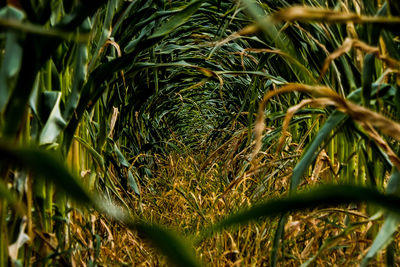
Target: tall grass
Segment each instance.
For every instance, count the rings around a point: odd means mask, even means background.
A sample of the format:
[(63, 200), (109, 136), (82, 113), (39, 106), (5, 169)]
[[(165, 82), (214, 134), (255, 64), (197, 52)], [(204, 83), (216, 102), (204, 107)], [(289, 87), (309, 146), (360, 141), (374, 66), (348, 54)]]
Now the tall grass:
[[(226, 228), (237, 226), (240, 230), (251, 221), (277, 227), (275, 233), (268, 232), (269, 257), (262, 260), (273, 266), (290, 260), (294, 264), (309, 265), (353, 230), (369, 225), (368, 238), (373, 240), (368, 250), (359, 250), (358, 261), (365, 267), (379, 251), (386, 249), (387, 264), (396, 261), (395, 253), (398, 249), (392, 241), (398, 226), (398, 170), (400, 163), (398, 156), (398, 73), (400, 65), (397, 40), (400, 8), (396, 1), (301, 1), (300, 5), (290, 5), (285, 1), (122, 1), (9, 1), (1, 7), (0, 16), (2, 55), (0, 73), (0, 168), (2, 180), (0, 184), (0, 265), (59, 264), (101, 264), (102, 245), (106, 242), (96, 233), (93, 218), (102, 217), (115, 227), (133, 230), (148, 240), (178, 266), (199, 266), (191, 248), (178, 235), (185, 235), (192, 240), (202, 260), (210, 264), (239, 263), (247, 257), (237, 249), (253, 243), (250, 237), (254, 232), (244, 230), (248, 238), (237, 237), (246, 245), (239, 246)], [(285, 241), (300, 211), (321, 207), (339, 206), (346, 216), (332, 216), (324, 222), (340, 225), (339, 229), (320, 236), (319, 243), (308, 236), (300, 257), (296, 257), (290, 239)], [(164, 216), (151, 203), (165, 194), (165, 188), (179, 193), (184, 204), (182, 215), (192, 212), (197, 216), (186, 222), (160, 221), (183, 228), (179, 234), (153, 223)], [(165, 158), (175, 173), (174, 158), (176, 154), (192, 159), (197, 166), (177, 181), (174, 173), (163, 172)], [(207, 247), (220, 244), (230, 241), (233, 249), (227, 253), (232, 261), (214, 261), (203, 253), (216, 254)], [(218, 217), (208, 213), (213, 206), (218, 206)], [(78, 222), (91, 220), (93, 224), (80, 228)], [(82, 242), (82, 230), (92, 239)], [(86, 254), (79, 250), (85, 242), (88, 247)], [(350, 214), (367, 219), (363, 221), (355, 220)], [(271, 222), (264, 217), (281, 218)], [(320, 184), (334, 184), (315, 189)], [(215, 180), (207, 182), (207, 174)], [(377, 218), (385, 217), (382, 225)]]

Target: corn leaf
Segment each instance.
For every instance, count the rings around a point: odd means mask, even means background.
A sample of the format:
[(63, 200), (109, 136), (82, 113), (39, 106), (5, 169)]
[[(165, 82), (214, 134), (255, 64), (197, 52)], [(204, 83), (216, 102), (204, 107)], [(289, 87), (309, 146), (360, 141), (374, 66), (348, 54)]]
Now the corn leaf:
[(195, 13), (206, 0), (196, 0), (189, 3), (189, 4), (176, 14), (174, 15), (151, 35), (148, 39), (153, 39), (162, 37), (170, 33), (183, 24)]
[[(385, 219), (385, 221), (377, 235), (374, 240), (370, 248), (367, 253), (364, 257), (360, 265), (363, 267), (367, 266), (369, 261), (380, 251), (386, 248), (390, 243), (393, 239), (393, 235), (397, 230), (400, 223), (400, 218), (399, 214), (388, 213)], [(386, 191), (387, 194), (399, 196), (400, 190), (400, 172), (396, 169), (395, 169), (389, 181)]]
[(263, 217), (275, 217), (290, 212), (312, 209), (320, 207), (336, 206), (344, 204), (365, 202), (375, 204), (385, 209), (398, 215), (400, 214), (400, 198), (396, 196), (383, 194), (375, 189), (351, 185), (325, 185), (305, 192), (295, 193), (287, 197), (280, 198), (257, 204), (249, 208), (236, 213), (222, 220), (218, 223), (203, 231), (204, 236), (208, 236), (213, 233), (220, 231), (228, 227), (245, 224), (249, 222), (257, 220)]
[[(4, 54), (0, 70), (0, 112), (2, 111), (6, 104), (12, 89), (12, 82), (17, 76), (21, 66), (22, 54), (22, 46), (18, 41), (18, 37), (19, 33), (13, 30), (9, 29), (6, 34), (6, 41), (5, 45)], [(7, 19), (11, 18), (20, 21), (24, 18), (24, 14), (20, 11), (12, 7), (7, 6), (0, 10), (0, 19)]]

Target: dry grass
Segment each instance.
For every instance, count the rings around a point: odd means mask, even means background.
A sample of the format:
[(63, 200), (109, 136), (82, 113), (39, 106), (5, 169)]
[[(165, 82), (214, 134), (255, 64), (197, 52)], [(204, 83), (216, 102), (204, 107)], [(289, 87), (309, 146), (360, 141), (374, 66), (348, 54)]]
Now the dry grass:
[[(231, 178), (237, 175), (226, 163), (231, 163), (235, 154), (221, 150), (207, 159), (201, 155), (195, 157), (172, 154), (159, 159), (155, 177), (142, 191), (142, 198), (136, 200), (135, 211), (148, 221), (157, 222), (173, 229), (190, 239), (198, 235), (204, 227), (218, 221), (227, 215), (256, 202), (261, 199), (268, 199), (284, 195), (288, 187), (290, 175), (295, 162), (286, 152), (281, 154), (282, 160), (276, 160), (275, 164), (266, 164), (274, 155), (263, 154), (264, 161), (257, 172), (253, 172), (237, 183), (232, 183)], [(356, 207), (345, 207), (331, 208), (291, 214), (286, 225), (283, 241), (283, 249), (279, 254), (278, 266), (298, 266), (316, 254), (314, 264), (320, 266), (353, 266), (359, 264), (372, 241), (373, 233), (377, 232), (376, 223), (371, 221), (367, 215), (364, 206)], [(77, 266), (83, 266), (91, 259), (104, 266), (132, 265), (137, 266), (169, 266), (168, 262), (152, 246), (142, 239), (140, 233), (132, 233), (128, 229), (97, 214), (83, 216), (75, 212), (71, 225), (73, 242), (77, 244), (74, 250), (74, 261)], [(270, 264), (269, 260), (277, 219), (266, 219), (233, 229), (224, 231), (195, 245), (196, 253), (204, 264), (210, 266), (266, 266)], [(325, 155), (318, 158), (314, 170), (301, 187), (302, 188), (334, 180), (329, 162)], [(384, 255), (380, 254), (372, 264), (376, 266), (384, 266)], [(262, 181), (269, 173), (270, 177), (264, 186), (269, 190), (262, 190)], [(277, 165), (285, 164), (281, 171), (273, 172)], [(97, 234), (100, 247), (96, 256), (96, 238)], [(198, 167), (207, 160), (209, 164), (202, 168)], [(233, 139), (230, 147), (234, 148), (237, 141)]]

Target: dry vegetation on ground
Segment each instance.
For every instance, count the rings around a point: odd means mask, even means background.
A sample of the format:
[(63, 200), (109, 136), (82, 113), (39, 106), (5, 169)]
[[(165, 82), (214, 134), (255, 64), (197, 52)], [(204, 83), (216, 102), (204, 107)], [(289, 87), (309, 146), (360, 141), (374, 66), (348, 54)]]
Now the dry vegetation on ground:
[[(228, 181), (229, 166), (223, 162), (230, 162), (225, 155), (214, 155), (214, 159), (171, 154), (164, 157), (158, 157), (156, 177), (142, 192), (142, 197), (134, 203), (136, 212), (148, 221), (164, 225), (191, 240), (207, 225), (218, 222), (222, 218), (243, 208), (248, 207), (262, 199), (267, 200), (285, 195), (294, 161), (289, 162), (282, 171), (276, 172), (265, 185), (266, 190), (260, 191), (259, 182), (265, 175), (252, 175), (231, 187), (232, 181)], [(316, 266), (357, 266), (373, 241), (373, 233), (377, 231), (375, 223), (383, 220), (382, 216), (373, 219), (368, 216), (364, 206), (347, 205), (342, 207), (324, 208), (289, 214), (283, 239), (283, 250), (279, 254), (278, 266), (299, 266), (314, 257), (313, 261)], [(84, 266), (89, 258), (96, 259), (99, 264), (107, 266), (114, 265), (156, 266), (169, 266), (168, 261), (145, 239), (137, 232), (133, 232), (97, 213), (85, 216), (92, 219), (88, 222), (79, 213), (75, 213), (72, 225), (72, 235), (78, 243), (74, 253), (74, 263)], [(195, 244), (195, 250), (201, 261), (208, 266), (270, 266), (270, 253), (278, 219), (273, 220), (262, 220), (224, 231)], [(311, 176), (305, 179), (311, 183), (302, 187), (324, 183), (333, 175), (326, 161), (319, 168), (319, 172), (325, 172), (326, 181), (312, 181)], [(378, 255), (377, 259), (371, 262), (371, 266), (385, 266), (385, 252)], [(205, 160), (215, 162), (204, 169), (199, 168)], [(98, 249), (94, 243), (96, 239), (93, 233), (102, 239)], [(399, 245), (400, 235), (396, 239), (395, 246)]]

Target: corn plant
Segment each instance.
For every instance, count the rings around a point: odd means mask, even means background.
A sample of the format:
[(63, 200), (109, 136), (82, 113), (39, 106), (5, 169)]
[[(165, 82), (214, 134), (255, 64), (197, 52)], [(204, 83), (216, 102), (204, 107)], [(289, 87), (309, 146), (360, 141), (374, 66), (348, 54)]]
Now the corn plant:
[[(275, 266), (289, 250), (283, 240), (288, 214), (320, 207), (357, 204), (372, 218), (384, 216), (383, 226), (376, 224), (370, 233), (373, 243), (360, 264), (364, 266), (381, 250), (387, 248), (387, 263), (395, 261), (392, 239), (398, 227), (398, 186), (400, 161), (397, 155), (399, 134), (397, 76), (399, 65), (398, 41), (399, 5), (394, 1), (297, 1), (304, 6), (293, 5), (283, 1), (159, 1), (27, 1), (7, 1), (0, 9), (1, 42), (0, 95), (0, 169), (2, 176), (0, 187), (0, 265), (16, 264), (68, 265), (77, 263), (75, 251), (85, 251), (87, 264), (98, 265), (102, 238), (87, 226), (91, 246), (87, 249), (71, 236), (73, 221), (80, 216), (87, 218), (95, 211), (151, 240), (174, 264), (181, 266), (195, 266), (199, 264), (188, 245), (172, 231), (158, 225), (144, 215), (142, 199), (144, 195), (163, 191), (152, 186), (160, 167), (158, 158), (169, 153), (185, 155), (203, 153), (207, 156), (198, 168), (199, 173), (220, 165), (222, 192), (218, 192), (222, 200), (249, 177), (255, 177), (245, 196), (254, 206), (232, 214), (214, 224), (208, 220), (198, 203), (191, 205), (197, 214), (210, 225), (201, 230), (196, 228), (186, 231), (196, 246), (227, 228), (270, 217), (279, 218), (269, 260), (270, 265)], [(295, 163), (289, 184), (280, 189), (289, 196), (272, 200), (264, 199), (275, 187), (281, 171)], [(302, 262), (305, 267), (314, 262), (336, 239), (324, 240), (317, 253)], [(346, 226), (339, 235), (345, 235), (361, 225), (347, 218)], [(336, 183), (304, 192), (297, 190), (325, 183)], [(188, 194), (178, 188), (178, 192), (190, 203)]]
[[(202, 1), (181, 5), (179, 9), (168, 12), (159, 12), (148, 18), (155, 10), (156, 3), (131, 3), (119, 1), (106, 1), (79, 3), (72, 2), (46, 1), (35, 3), (27, 1), (16, 1), (2, 8), (2, 25), (6, 30), (3, 39), (3, 52), (1, 72), (1, 98), (2, 180), (1, 225), (0, 263), (3, 267), (10, 261), (15, 264), (33, 261), (45, 265), (56, 262), (68, 264), (71, 242), (67, 221), (71, 218), (70, 201), (82, 205), (102, 208), (96, 204), (90, 191), (100, 188), (106, 194), (111, 194), (109, 200), (118, 199), (127, 206), (115, 186), (122, 187), (120, 178), (127, 179), (130, 190), (140, 195), (137, 178), (120, 149), (118, 125), (118, 109), (125, 104), (118, 101), (131, 86), (118, 78), (128, 76), (133, 72), (153, 67), (140, 62), (141, 57), (150, 52), (153, 46), (172, 30), (185, 22), (190, 15), (198, 9)], [(130, 220), (126, 218), (111, 214), (130, 227), (143, 226), (142, 233), (146, 232), (155, 239), (168, 232), (151, 224), (141, 223)], [(140, 20), (140, 16), (146, 17), (148, 23), (138, 24), (127, 32), (118, 29), (122, 25), (128, 25), (134, 21)], [(121, 37), (128, 45), (122, 58), (120, 46), (114, 40), (114, 35), (126, 33)], [(76, 176), (86, 169), (90, 171), (87, 187)], [(136, 108), (149, 96), (136, 92)], [(56, 157), (66, 161), (76, 175), (70, 175)], [(118, 178), (108, 172), (110, 167), (116, 167)], [(31, 245), (22, 253), (21, 249), (28, 238)], [(139, 29), (144, 29), (142, 36), (134, 36)], [(194, 265), (193, 260), (189, 256), (187, 264)], [(19, 203), (18, 208), (12, 208), (13, 203)], [(53, 151), (53, 156), (43, 150)], [(159, 240), (155, 244), (161, 244), (165, 241)], [(168, 246), (164, 245), (164, 249), (169, 250)]]

